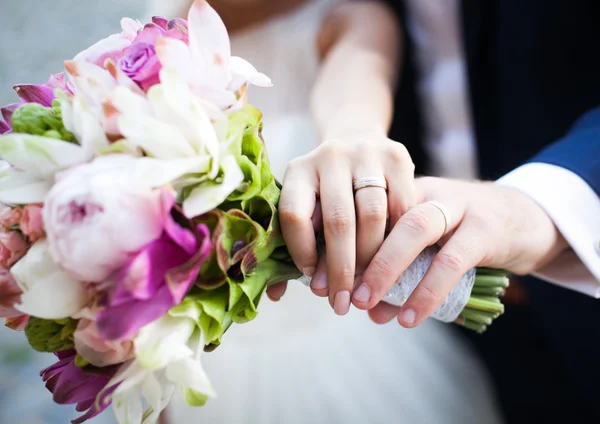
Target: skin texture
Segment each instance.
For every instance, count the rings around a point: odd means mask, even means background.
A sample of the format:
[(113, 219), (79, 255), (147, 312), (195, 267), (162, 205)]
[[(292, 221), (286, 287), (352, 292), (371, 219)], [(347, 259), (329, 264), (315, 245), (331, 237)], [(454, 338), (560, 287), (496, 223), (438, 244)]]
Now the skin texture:
[[(362, 274), (383, 241), (388, 215), (392, 224), (415, 203), (413, 166), (410, 156), (403, 145), (388, 139), (387, 134), (392, 118), (394, 88), (397, 75), (400, 34), (398, 25), (386, 7), (376, 2), (347, 2), (334, 8), (324, 22), (316, 45), (323, 63), (312, 97), (312, 113), (320, 133), (321, 145), (309, 154), (291, 162), (285, 175), (279, 209), (284, 237), (296, 264), (305, 274), (313, 276), (312, 290), (319, 296), (327, 296), (335, 312), (340, 315), (347, 313), (356, 275)], [(366, 177), (378, 177), (387, 179), (390, 196), (382, 188), (365, 188), (353, 194), (352, 181)], [(315, 221), (322, 221), (326, 240), (328, 262), (323, 257), (318, 264), (315, 246)], [(279, 287), (269, 290), (273, 298), (279, 298), (283, 290)]]

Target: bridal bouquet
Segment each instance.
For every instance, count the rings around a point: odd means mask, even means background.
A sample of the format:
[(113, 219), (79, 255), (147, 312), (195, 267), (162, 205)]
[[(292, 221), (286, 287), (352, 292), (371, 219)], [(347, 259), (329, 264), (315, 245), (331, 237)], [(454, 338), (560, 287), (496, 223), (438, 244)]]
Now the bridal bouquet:
[[(177, 389), (190, 406), (201, 406), (215, 393), (200, 363), (201, 353), (215, 349), (231, 324), (252, 321), (267, 285), (301, 276), (289, 257), (278, 225), (277, 206), (281, 187), (271, 173), (261, 134), (261, 112), (245, 103), (248, 84), (270, 87), (270, 80), (242, 58), (231, 56), (228, 34), (220, 18), (205, 0), (195, 0), (187, 20), (155, 18), (145, 26), (131, 19), (122, 19), (122, 32), (100, 41), (65, 63), (65, 72), (52, 76), (45, 84), (15, 86), (21, 102), (1, 108), (0, 131), (0, 203), (0, 314), (12, 330), (23, 330), (33, 349), (54, 354), (58, 361), (40, 374), (58, 404), (73, 404), (84, 415), (72, 422), (80, 423), (103, 412), (111, 404), (120, 423), (153, 423)], [(468, 292), (449, 319), (481, 332), (503, 310), (497, 297), (506, 285), (506, 277), (482, 269), (465, 277)], [(402, 297), (409, 277), (398, 284)]]

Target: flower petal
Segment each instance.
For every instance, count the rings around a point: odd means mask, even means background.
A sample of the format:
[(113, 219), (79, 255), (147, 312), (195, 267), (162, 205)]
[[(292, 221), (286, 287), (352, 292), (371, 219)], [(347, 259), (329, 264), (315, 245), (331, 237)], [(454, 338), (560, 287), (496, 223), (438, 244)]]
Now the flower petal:
[[(272, 83), (270, 78), (264, 74), (257, 71), (255, 67), (245, 60), (235, 56), (231, 58), (231, 64), (230, 64), (234, 80), (231, 84), (236, 86), (231, 88), (236, 91), (246, 82), (261, 87), (272, 87)], [(235, 80), (239, 80), (236, 85)]]
[(14, 87), (14, 89), (19, 97), (23, 102), (30, 103), (37, 103), (42, 105), (46, 107), (50, 107), (54, 98), (54, 92), (52, 88), (40, 85), (18, 85)]
[(135, 168), (134, 177), (136, 181), (149, 187), (156, 188), (168, 184), (182, 176), (189, 173), (203, 173), (207, 172), (210, 164), (210, 157), (196, 157), (168, 160), (163, 160), (145, 157), (136, 159), (134, 163)]
[(231, 50), (229, 37), (225, 25), (216, 11), (210, 6), (206, 0), (196, 0), (190, 9), (188, 17), (189, 44), (192, 55), (199, 65), (206, 69), (214, 66), (221, 68), (224, 73), (228, 73)]
[(142, 328), (134, 341), (136, 356), (136, 360), (142, 368), (153, 371), (164, 368), (169, 364), (179, 360), (185, 357), (192, 357), (194, 352), (187, 345), (188, 341), (192, 335), (196, 324), (191, 320), (184, 318), (175, 318), (167, 315)]
[(18, 108), (24, 104), (22, 103), (14, 103), (0, 108), (0, 112), (2, 116), (2, 117), (7, 124), (10, 124), (13, 112)]
[(226, 156), (221, 163), (224, 172), (223, 182), (219, 184), (208, 182), (202, 184), (193, 190), (189, 196), (183, 201), (183, 208), (185, 216), (189, 218), (193, 218), (201, 215), (216, 207), (220, 204), (234, 191), (240, 186), (244, 179), (244, 175), (236, 161), (234, 156)]
[(61, 140), (33, 135), (18, 133), (10, 133), (0, 137), (0, 156), (12, 165), (40, 179), (47, 179), (52, 177), (57, 172), (77, 164), (85, 162), (85, 156), (84, 151), (80, 146)]
[(17, 283), (23, 291), (20, 304), (15, 305), (16, 309), (33, 316), (45, 319), (60, 319), (69, 317), (80, 311), (89, 301), (90, 295), (84, 283), (74, 280), (59, 267), (52, 259), (48, 250), (48, 244), (46, 240), (41, 240), (32, 246), (26, 255), (11, 268), (11, 272)]
[(39, 203), (43, 202), (52, 185), (51, 180), (43, 180), (33, 176), (25, 172), (17, 170), (15, 168), (0, 172), (0, 203), (12, 205), (17, 205)]

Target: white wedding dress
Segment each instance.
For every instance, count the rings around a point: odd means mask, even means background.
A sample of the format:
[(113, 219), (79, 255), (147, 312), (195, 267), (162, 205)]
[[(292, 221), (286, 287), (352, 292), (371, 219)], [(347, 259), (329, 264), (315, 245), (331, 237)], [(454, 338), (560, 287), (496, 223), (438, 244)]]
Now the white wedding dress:
[[(248, 324), (233, 326), (226, 334), (220, 347), (202, 358), (203, 364), (217, 391), (219, 398), (211, 399), (203, 408), (187, 408), (176, 394), (174, 404), (167, 410), (168, 424), (208, 423), (215, 424), (360, 424), (364, 423), (463, 424), (493, 424), (501, 422), (484, 371), (476, 358), (463, 344), (450, 325), (429, 321), (413, 331), (404, 329), (393, 322), (385, 326), (373, 325), (365, 312), (354, 309), (345, 317), (336, 316), (326, 300), (313, 295), (309, 289), (297, 282), (290, 282), (285, 296), (278, 304), (263, 299), (258, 317)], [(315, 0), (291, 13), (232, 36), (232, 54), (243, 57), (272, 78), (275, 87), (268, 89), (251, 88), (249, 102), (260, 109), (264, 116), (264, 135), (274, 173), (281, 179), (287, 164), (293, 157), (307, 153), (317, 145), (316, 131), (309, 115), (309, 96), (318, 71), (318, 60), (315, 48), (315, 39), (322, 19), (336, 0)]]

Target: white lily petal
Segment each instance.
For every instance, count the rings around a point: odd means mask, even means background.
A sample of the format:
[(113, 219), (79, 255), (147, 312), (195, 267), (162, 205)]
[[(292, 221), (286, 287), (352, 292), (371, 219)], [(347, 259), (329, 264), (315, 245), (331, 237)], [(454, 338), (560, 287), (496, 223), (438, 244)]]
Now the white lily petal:
[(125, 363), (113, 377), (105, 387), (109, 388), (118, 385), (118, 386), (113, 393), (112, 397), (120, 397), (127, 396), (129, 392), (137, 391), (137, 386), (142, 383), (149, 373), (149, 372), (141, 368), (135, 360), (130, 360), (129, 363)]
[(223, 159), (221, 163), (224, 173), (223, 183), (218, 184), (207, 182), (198, 187), (193, 190), (183, 203), (183, 210), (186, 217), (191, 218), (199, 216), (216, 207), (220, 204), (234, 191), (240, 186), (244, 179), (244, 175), (238, 164), (234, 156), (228, 156)]
[(162, 70), (161, 75), (161, 84), (153, 87), (148, 93), (148, 99), (154, 110), (154, 116), (159, 116), (163, 122), (167, 122), (173, 127), (180, 131), (189, 145), (193, 148), (196, 154), (208, 154), (215, 159), (216, 164), (218, 160), (218, 148), (219, 140), (212, 122), (203, 104), (194, 97), (187, 84), (174, 70)]
[(153, 372), (142, 382), (141, 389), (142, 394), (149, 407), (150, 413), (145, 413), (143, 423), (156, 423), (165, 405), (163, 398), (163, 389)]
[(39, 203), (43, 203), (47, 194), (52, 186), (52, 180), (43, 180), (33, 176), (25, 172), (13, 168), (0, 173), (0, 203), (12, 205), (17, 205)]
[(214, 66), (222, 67), (224, 71), (228, 70), (231, 53), (230, 42), (226, 27), (217, 12), (210, 6), (206, 0), (196, 0), (190, 9), (188, 16), (189, 44), (192, 55), (204, 69)]
[(137, 361), (141, 367), (147, 370), (158, 370), (164, 368), (169, 364), (185, 357), (192, 356), (194, 352), (186, 345), (194, 331), (195, 323), (189, 319), (183, 318), (175, 318), (167, 315), (143, 327), (134, 341)]
[(0, 136), (0, 157), (10, 163), (14, 166), (32, 175), (41, 179), (46, 179), (50, 178), (58, 171), (80, 163), (85, 162), (85, 154), (83, 149), (78, 145), (61, 140), (27, 134), (17, 133), (12, 133)]
[(139, 115), (151, 115), (152, 110), (146, 98), (142, 95), (138, 94), (127, 88), (122, 86), (117, 86), (110, 96), (110, 101), (117, 109), (123, 113), (127, 113)]
[(165, 37), (157, 39), (155, 50), (163, 69), (175, 70), (181, 74), (187, 81), (193, 81), (198, 70), (194, 65), (189, 47), (182, 41)]
[(52, 259), (48, 249), (48, 242), (44, 239), (33, 245), (25, 256), (11, 268), (11, 273), (24, 293), (21, 297), (21, 303), (15, 307), (22, 312), (33, 316), (45, 319), (63, 319), (74, 315), (87, 305), (91, 296), (84, 283), (73, 279), (60, 268)]
[(86, 160), (91, 160), (94, 156), (99, 155), (102, 151), (110, 146), (110, 142), (107, 137), (104, 129), (98, 118), (87, 105), (82, 97), (76, 96), (73, 101), (72, 117), (73, 129), (73, 133), (83, 149)]
[(211, 161), (209, 157), (196, 157), (168, 160), (163, 160), (152, 158), (137, 158), (133, 165), (135, 168), (135, 174), (134, 178), (142, 184), (154, 188), (159, 187), (172, 182), (184, 175), (190, 173), (204, 173), (208, 172)]
[(142, 422), (143, 416), (143, 405), (141, 396), (137, 393), (128, 393), (127, 395), (121, 396), (113, 396), (112, 406), (116, 419), (119, 424), (138, 424)]
[[(231, 68), (234, 79), (241, 78), (245, 82), (261, 87), (272, 87), (273, 85), (271, 79), (263, 73), (258, 72), (254, 66), (241, 57), (233, 56), (230, 63)], [(235, 91), (240, 87), (236, 87)]]
[(220, 143), (226, 140), (229, 128), (229, 121), (227, 115), (213, 103), (200, 99), (200, 101), (204, 108), (209, 118), (212, 123)]
[(166, 369), (167, 377), (169, 380), (183, 388), (189, 390), (189, 389), (210, 397), (216, 397), (216, 392), (209, 379), (200, 362), (191, 357), (186, 357), (176, 362), (169, 364)]
[(148, 116), (128, 114), (123, 114), (118, 119), (118, 123), (122, 134), (132, 143), (140, 147), (156, 158), (167, 159), (183, 158), (195, 155), (196, 153), (179, 130), (175, 127)]

